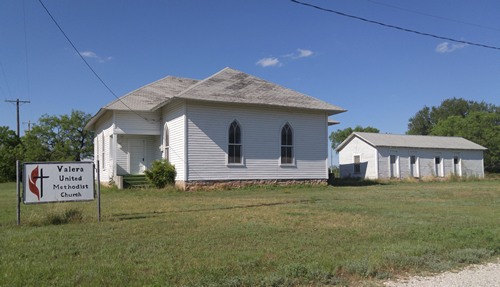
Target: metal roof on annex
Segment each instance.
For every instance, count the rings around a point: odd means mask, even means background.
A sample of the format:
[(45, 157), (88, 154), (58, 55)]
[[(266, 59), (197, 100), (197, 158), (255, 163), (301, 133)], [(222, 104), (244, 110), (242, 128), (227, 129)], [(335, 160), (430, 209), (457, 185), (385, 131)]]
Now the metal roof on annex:
[(359, 138), (371, 145), (375, 147), (411, 148), (446, 149), (469, 150), (486, 150), (487, 148), (461, 137), (432, 136), (416, 135), (407, 135), (385, 134), (361, 132), (354, 132), (336, 148), (336, 151), (340, 151), (355, 137)]

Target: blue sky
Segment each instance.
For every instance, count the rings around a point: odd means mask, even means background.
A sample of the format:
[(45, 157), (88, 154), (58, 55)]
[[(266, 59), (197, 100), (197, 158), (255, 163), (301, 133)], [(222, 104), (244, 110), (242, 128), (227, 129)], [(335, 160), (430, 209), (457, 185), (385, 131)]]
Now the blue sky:
[[(385, 133), (406, 133), (409, 118), (424, 106), (439, 105), (444, 99), (458, 97), (500, 105), (500, 50), (482, 48), (403, 32), (332, 14), (284, 0), (170, 1), (92, 0), (78, 1), (42, 0), (46, 6), (88, 62), (115, 93), (119, 96), (168, 75), (200, 79), (206, 78), (225, 67), (231, 67), (345, 108), (349, 111), (333, 117), (342, 124), (331, 127), (330, 131), (359, 125), (376, 127)], [(3, 101), (18, 98), (32, 102), (21, 106), (21, 122), (36, 122), (42, 114), (56, 115), (69, 114), (74, 108), (94, 115), (101, 107), (115, 99), (92, 74), (51, 20), (37, 0), (1, 0), (0, 7), (0, 123), (16, 130), (16, 106)], [(309, 3), (365, 18), (427, 33), (500, 47), (500, 2), (496, 0), (328, 0), (302, 0)], [(27, 124), (23, 124), (21, 130), (27, 129)]]

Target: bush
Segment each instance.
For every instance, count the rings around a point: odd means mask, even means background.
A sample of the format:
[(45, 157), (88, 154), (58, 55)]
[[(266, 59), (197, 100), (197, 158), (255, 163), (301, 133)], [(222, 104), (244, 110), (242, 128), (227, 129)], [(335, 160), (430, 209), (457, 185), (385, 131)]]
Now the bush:
[(61, 214), (60, 212), (52, 212), (48, 213), (46, 218), (45, 220), (45, 224), (55, 225), (59, 225), (64, 224), (76, 222), (81, 222), (83, 218), (83, 211), (80, 209), (71, 208), (66, 210)]
[(175, 166), (170, 163), (164, 159), (159, 160), (155, 160), (152, 164), (151, 168), (145, 171), (146, 176), (149, 181), (157, 188), (164, 188), (168, 184), (174, 184), (175, 182), (176, 173)]

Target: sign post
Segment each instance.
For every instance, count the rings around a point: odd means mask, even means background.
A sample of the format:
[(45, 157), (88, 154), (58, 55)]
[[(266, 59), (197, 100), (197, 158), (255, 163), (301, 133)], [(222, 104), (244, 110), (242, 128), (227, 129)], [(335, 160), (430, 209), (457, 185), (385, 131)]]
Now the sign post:
[(97, 207), (98, 219), (98, 223), (100, 223), (101, 216), (101, 212), (100, 191), (100, 181), (99, 164), (99, 160), (97, 160)]
[(20, 165), (19, 160), (16, 160), (16, 181), (17, 207), (17, 225), (20, 225), (21, 223), (20, 210), (21, 201), (20, 182)]

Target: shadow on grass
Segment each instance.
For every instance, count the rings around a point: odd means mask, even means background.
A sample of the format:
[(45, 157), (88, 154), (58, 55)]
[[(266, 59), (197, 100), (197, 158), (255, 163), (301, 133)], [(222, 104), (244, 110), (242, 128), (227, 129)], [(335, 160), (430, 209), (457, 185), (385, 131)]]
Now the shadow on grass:
[(300, 200), (280, 202), (265, 203), (245, 205), (235, 206), (216, 207), (208, 208), (193, 209), (173, 211), (159, 211), (136, 213), (125, 213), (113, 214), (112, 216), (117, 219), (121, 221), (125, 220), (144, 219), (158, 216), (162, 214), (177, 213), (182, 213), (199, 212), (219, 210), (224, 210), (241, 209), (263, 207), (283, 205), (302, 203), (314, 203), (318, 201), (317, 199), (308, 199), (306, 200)]
[(358, 178), (334, 178), (328, 180), (328, 184), (332, 186), (368, 186), (379, 185), (383, 185), (385, 184), (379, 181), (366, 179)]

